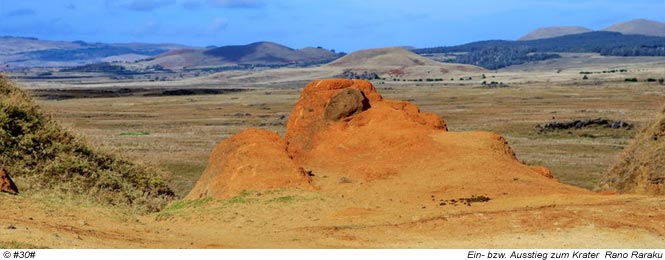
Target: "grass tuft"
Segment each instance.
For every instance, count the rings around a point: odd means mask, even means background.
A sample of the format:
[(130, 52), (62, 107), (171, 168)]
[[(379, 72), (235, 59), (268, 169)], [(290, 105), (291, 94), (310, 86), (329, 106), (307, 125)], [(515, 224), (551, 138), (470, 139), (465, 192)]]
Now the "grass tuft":
[(267, 201), (270, 202), (280, 202), (285, 203), (297, 201), (296, 200), (300, 197), (296, 196), (292, 196), (288, 195), (290, 196), (282, 196), (273, 198)]
[(126, 132), (122, 132), (118, 135), (123, 136), (145, 136), (150, 134), (149, 132), (141, 131), (124, 131)]
[(187, 208), (196, 207), (203, 205), (209, 202), (211, 199), (210, 197), (206, 197), (198, 200), (179, 200), (174, 202), (170, 204), (166, 207), (164, 208), (163, 212), (175, 211), (180, 210)]

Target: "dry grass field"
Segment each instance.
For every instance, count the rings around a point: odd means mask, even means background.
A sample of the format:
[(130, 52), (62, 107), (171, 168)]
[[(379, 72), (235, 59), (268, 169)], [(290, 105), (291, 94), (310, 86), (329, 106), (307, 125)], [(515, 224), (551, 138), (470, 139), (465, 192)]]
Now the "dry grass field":
[[(489, 202), (460, 207), (437, 206), (427, 197), (411, 195), (406, 188), (395, 190), (388, 179), (366, 186), (361, 182), (323, 192), (289, 189), (266, 191), (248, 191), (227, 199), (177, 200), (161, 212), (141, 216), (98, 205), (80, 205), (24, 195), (1, 198), (15, 207), (3, 213), (0, 225), (14, 225), (18, 230), (0, 230), (0, 235), (10, 234), (12, 239), (0, 239), (0, 244), (11, 247), (214, 248), (285, 248), (393, 247), (402, 248), (503, 247), (586, 247), (590, 248), (643, 247), (655, 248), (663, 246), (665, 212), (661, 206), (664, 198), (633, 195), (603, 195), (578, 189), (580, 193), (533, 196), (514, 195), (494, 197)], [(432, 112), (443, 117), (450, 131), (486, 130), (496, 132), (505, 137), (519, 159), (526, 164), (547, 166), (561, 182), (592, 190), (638, 130), (655, 116), (665, 104), (665, 85), (647, 79), (665, 77), (662, 61), (650, 60), (645, 62), (596, 64), (560, 70), (557, 64), (537, 64), (538, 70), (510, 70), (462, 75), (439, 82), (374, 81), (376, 88), (385, 98), (408, 101), (420, 106), (421, 111)], [(172, 174), (171, 186), (181, 198), (188, 193), (204, 170), (211, 150), (221, 140), (249, 127), (258, 127), (284, 134), (286, 121), (306, 82), (271, 81), (241, 83), (222, 75), (173, 82), (85, 84), (72, 86), (62, 82), (23, 82), (25, 86), (41, 96), (37, 101), (44, 111), (94, 145), (164, 169)], [(145, 95), (144, 91), (113, 97), (86, 97), (85, 92), (96, 87), (142, 89), (208, 89), (246, 89), (211, 95)], [(537, 126), (550, 122), (563, 122), (597, 118), (625, 121), (634, 127), (617, 129), (598, 127), (539, 132)], [(52, 99), (69, 91), (78, 98)], [(504, 82), (501, 86), (483, 86), (482, 81)], [(601, 73), (615, 68), (628, 68), (624, 73)], [(596, 72), (583, 79), (580, 71)], [(638, 78), (638, 82), (625, 82), (625, 78)], [(62, 89), (56, 92), (42, 91), (46, 89)]]
[[(572, 73), (560, 75), (552, 73), (554, 83), (548, 83), (546, 79), (531, 77), (534, 73), (505, 72), (486, 77), (497, 81), (508, 82), (508, 87), (483, 88), (478, 79), (468, 83), (375, 82), (377, 88), (386, 98), (410, 101), (420, 106), (422, 111), (437, 113), (444, 118), (452, 131), (482, 130), (494, 131), (506, 137), (520, 159), (526, 163), (547, 166), (560, 181), (591, 189), (640, 127), (662, 107), (665, 101), (665, 86), (656, 83), (626, 82), (611, 79), (591, 82), (567, 79), (582, 76)], [(220, 140), (248, 127), (258, 127), (284, 134), (285, 122), (304, 82), (275, 85), (252, 85), (250, 90), (228, 94), (148, 97), (138, 96), (110, 98), (83, 98), (59, 100), (39, 100), (40, 105), (62, 123), (80, 133), (95, 144), (127, 154), (140, 160), (151, 162), (173, 173), (175, 178), (173, 185), (180, 196), (188, 192), (205, 167), (210, 151)], [(602, 128), (539, 133), (535, 126), (550, 122), (602, 118), (625, 121), (636, 125), (631, 130)], [(219, 81), (219, 88), (229, 87)]]

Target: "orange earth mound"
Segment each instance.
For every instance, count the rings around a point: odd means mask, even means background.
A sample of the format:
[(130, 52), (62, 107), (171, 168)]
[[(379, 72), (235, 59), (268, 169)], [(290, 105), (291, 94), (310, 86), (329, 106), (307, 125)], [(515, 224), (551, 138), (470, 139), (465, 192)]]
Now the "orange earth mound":
[(18, 188), (6, 172), (0, 166), (0, 192), (3, 192), (11, 194), (18, 194)]
[(307, 187), (311, 181), (303, 169), (297, 166), (286, 153), (286, 142), (276, 133), (258, 129), (247, 129), (219, 143), (212, 153), (209, 164), (204, 173), (188, 196), (191, 200), (208, 196), (217, 197), (227, 197), (235, 195), (245, 190), (257, 190), (272, 189), (284, 187)]
[(480, 194), (497, 197), (506, 196), (528, 196), (538, 194), (555, 194), (588, 193), (589, 191), (556, 182), (547, 168), (540, 166), (528, 166), (521, 163), (503, 137), (495, 133), (482, 131), (464, 132), (448, 132), (444, 120), (435, 114), (420, 112), (417, 106), (408, 102), (384, 99), (368, 81), (358, 80), (329, 79), (313, 81), (304, 88), (288, 120), (286, 133), (283, 139), (274, 133), (254, 129), (246, 130), (220, 143), (213, 152), (207, 169), (187, 198), (193, 199), (208, 196), (223, 198), (233, 196), (244, 190), (255, 190), (294, 187), (310, 189), (337, 189), (343, 182), (357, 182), (383, 190), (395, 185), (410, 188), (405, 196), (420, 197), (424, 194), (454, 196), (468, 196), (472, 194)]

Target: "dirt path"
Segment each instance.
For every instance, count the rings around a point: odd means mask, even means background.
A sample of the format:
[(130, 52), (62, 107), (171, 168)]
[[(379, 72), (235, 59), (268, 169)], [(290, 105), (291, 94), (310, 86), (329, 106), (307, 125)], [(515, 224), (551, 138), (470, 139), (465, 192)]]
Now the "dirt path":
[[(413, 207), (413, 203), (393, 203), (391, 208), (384, 205), (369, 205), (370, 200), (354, 199), (343, 199), (335, 194), (323, 195), (299, 191), (282, 191), (269, 195), (248, 195), (244, 201), (231, 202), (227, 200), (209, 201), (198, 205), (147, 216), (133, 217), (106, 209), (68, 206), (12, 196), (1, 196), (3, 208), (0, 214), (0, 242), (13, 241), (41, 247), (58, 248), (302, 248), (391, 248), (528, 247), (544, 248), (555, 247), (598, 248), (632, 247), (643, 248), (665, 248), (665, 210), (661, 206), (665, 199), (656, 197), (603, 195), (526, 197), (505, 198), (472, 205)], [(291, 201), (279, 201), (274, 198), (295, 198)]]

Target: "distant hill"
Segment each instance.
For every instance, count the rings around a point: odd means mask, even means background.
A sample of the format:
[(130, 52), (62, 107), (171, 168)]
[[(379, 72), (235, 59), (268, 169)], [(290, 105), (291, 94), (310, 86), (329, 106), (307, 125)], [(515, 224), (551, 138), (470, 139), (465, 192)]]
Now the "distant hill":
[(40, 40), (36, 38), (26, 37), (0, 36), (0, 54), (1, 56), (25, 52), (36, 51), (50, 49), (73, 49), (80, 48), (81, 44), (77, 42), (52, 41)]
[(326, 65), (328, 67), (342, 69), (345, 71), (351, 71), (357, 74), (366, 73), (375, 73), (379, 76), (384, 77), (426, 78), (445, 77), (448, 73), (465, 72), (484, 72), (482, 68), (463, 64), (445, 63), (435, 61), (418, 55), (405, 49), (398, 47), (381, 48), (361, 50), (349, 54)]
[(592, 30), (584, 27), (574, 26), (560, 26), (556, 27), (547, 27), (539, 28), (519, 38), (518, 41), (534, 40), (539, 39), (544, 39), (558, 37), (567, 35), (591, 32)]
[(450, 58), (453, 62), (476, 65), (489, 69), (496, 69), (535, 61), (558, 58), (557, 52), (598, 53), (605, 56), (665, 56), (665, 37), (661, 37), (638, 35), (626, 35), (615, 32), (596, 31), (587, 33), (575, 34), (552, 38), (524, 41), (516, 41), (496, 40), (475, 42), (456, 46), (417, 49), (413, 52), (426, 56), (434, 56), (440, 54), (446, 54), (454, 57)]
[(630, 21), (618, 23), (603, 29), (603, 31), (619, 32), (623, 34), (632, 34), (652, 36), (656, 36), (665, 37), (665, 23), (650, 20), (642, 19), (636, 19)]
[(211, 77), (217, 80), (222, 80), (226, 82), (249, 84), (258, 83), (262, 84), (269, 83), (305, 81), (324, 78), (380, 79), (406, 81), (437, 81), (471, 73), (482, 73), (487, 71), (482, 68), (464, 64), (444, 63), (431, 60), (399, 47), (383, 48), (360, 50), (346, 55), (325, 65), (302, 68), (285, 68), (255, 71), (243, 70), (226, 71), (214, 74)]
[(124, 61), (131, 62), (137, 60), (146, 58), (176, 49), (189, 48), (188, 46), (175, 44), (120, 43), (116, 44), (96, 43), (89, 43), (82, 41), (74, 41), (70, 42), (41, 40), (36, 38), (4, 36), (0, 38), (0, 64), (8, 64), (11, 68), (34, 67), (65, 67), (82, 65), (101, 62)]
[(338, 67), (361, 66), (375, 67), (376, 66), (389, 66), (404, 67), (430, 65), (440, 65), (441, 63), (419, 56), (412, 52), (399, 47), (391, 47), (389, 48), (379, 48), (362, 50), (351, 53), (343, 57), (328, 64), (330, 66)]
[(250, 67), (255, 66), (278, 67), (290, 65), (304, 66), (316, 64), (322, 64), (338, 58), (343, 55), (320, 47), (314, 48), (310, 47), (301, 49), (293, 49), (286, 46), (271, 42), (258, 42), (245, 45), (233, 45), (203, 49), (187, 49), (175, 50), (158, 56), (153, 59), (146, 62), (146, 65), (160, 65), (166, 68), (173, 69), (181, 69), (225, 67)]

